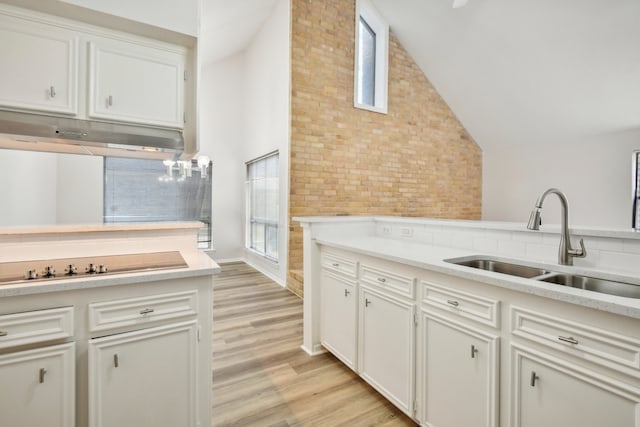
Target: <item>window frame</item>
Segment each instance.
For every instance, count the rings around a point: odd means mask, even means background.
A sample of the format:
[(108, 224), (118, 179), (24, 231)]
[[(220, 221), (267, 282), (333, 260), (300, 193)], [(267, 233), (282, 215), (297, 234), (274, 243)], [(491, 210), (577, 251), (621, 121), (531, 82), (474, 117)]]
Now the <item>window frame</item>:
[[(379, 13), (370, 0), (356, 0), (355, 27), (354, 64), (354, 107), (379, 113), (387, 114), (388, 108), (388, 65), (389, 25)], [(375, 34), (376, 43), (375, 50), (374, 95), (374, 105), (365, 104), (358, 102), (359, 73), (360, 65), (360, 39), (359, 32), (361, 18)]]
[[(280, 251), (280, 166), (280, 159), (279, 150), (275, 150), (259, 157), (245, 162), (245, 207), (246, 211), (245, 232), (245, 249), (249, 250), (265, 259), (275, 263), (279, 263)], [(275, 156), (277, 157), (278, 167), (276, 168), (277, 176), (274, 178), (278, 185), (275, 201), (278, 211), (275, 219), (272, 219), (252, 216), (253, 205), (252, 204), (253, 197), (251, 180), (249, 176), (249, 169), (251, 165), (262, 161), (266, 161)], [(264, 227), (264, 252), (255, 246), (255, 242), (253, 238), (253, 229), (254, 224), (262, 224)], [(276, 252), (275, 257), (269, 253), (268, 246), (268, 240), (269, 228), (273, 231), (276, 239), (275, 246)]]

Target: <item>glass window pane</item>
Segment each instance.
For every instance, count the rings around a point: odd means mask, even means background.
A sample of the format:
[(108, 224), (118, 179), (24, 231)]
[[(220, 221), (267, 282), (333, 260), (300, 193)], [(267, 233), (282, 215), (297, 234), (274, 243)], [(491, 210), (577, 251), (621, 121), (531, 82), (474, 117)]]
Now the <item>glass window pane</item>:
[(279, 207), (279, 158), (277, 152), (275, 154), (256, 160), (247, 164), (247, 186), (249, 206), (247, 207), (249, 220), (248, 229), (249, 239), (248, 246), (260, 253), (271, 258), (277, 259)]
[(180, 177), (177, 166), (174, 166), (173, 176), (167, 175), (167, 169), (161, 160), (154, 160), (104, 157), (104, 204), (103, 219), (105, 223), (172, 221), (202, 221), (205, 225), (198, 235), (199, 246), (207, 248), (211, 246), (211, 174), (205, 179), (201, 179), (198, 173), (188, 177)]
[(278, 228), (273, 225), (269, 225), (271, 226), (267, 226), (266, 245), (266, 255), (273, 258), (278, 258), (278, 245), (277, 232)]
[(361, 16), (360, 16), (358, 29), (359, 33), (358, 57), (359, 61), (358, 74), (358, 81), (357, 102), (361, 104), (375, 106), (375, 90), (376, 34)]

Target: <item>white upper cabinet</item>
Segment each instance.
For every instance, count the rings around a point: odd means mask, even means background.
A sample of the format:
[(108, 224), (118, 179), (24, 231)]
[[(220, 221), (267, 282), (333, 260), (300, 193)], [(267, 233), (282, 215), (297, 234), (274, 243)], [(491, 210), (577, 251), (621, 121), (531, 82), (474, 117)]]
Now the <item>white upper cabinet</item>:
[(139, 123), (159, 126), (179, 128), (183, 127), (184, 65), (186, 61), (184, 56), (174, 52), (113, 40), (102, 40), (89, 42), (89, 117), (101, 119)]
[(75, 115), (77, 111), (78, 63), (78, 38), (74, 32), (64, 29), (0, 14), (0, 55), (2, 62), (0, 69), (0, 106), (8, 108), (25, 109)]
[(194, 115), (195, 108), (184, 108), (192, 104), (193, 95), (186, 100), (185, 81), (188, 72), (189, 48), (91, 25), (0, 4), (0, 54), (3, 59), (0, 69), (0, 109), (21, 110), (28, 112), (73, 116), (79, 119), (133, 123), (156, 127), (184, 129), (185, 109)]

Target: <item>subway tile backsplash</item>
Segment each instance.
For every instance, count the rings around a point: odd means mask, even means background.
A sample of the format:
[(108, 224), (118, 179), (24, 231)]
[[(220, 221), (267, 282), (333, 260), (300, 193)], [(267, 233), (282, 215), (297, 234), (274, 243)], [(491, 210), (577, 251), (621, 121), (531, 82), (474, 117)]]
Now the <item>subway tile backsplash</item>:
[[(407, 220), (386, 217), (382, 220), (374, 219), (376, 236), (409, 240), (429, 245), (449, 247), (468, 250), (474, 253), (483, 253), (547, 263), (557, 263), (558, 251), (560, 238), (559, 231), (551, 228), (547, 231), (528, 231), (525, 224), (510, 224), (461, 221), (445, 221), (425, 219), (422, 223), (414, 217)], [(609, 237), (606, 231), (598, 230), (592, 233), (580, 230), (584, 234), (571, 233), (571, 243), (573, 248), (579, 248), (579, 240), (583, 237), (587, 253), (586, 258), (574, 258), (574, 266), (604, 270), (626, 274), (640, 274), (640, 234), (623, 231), (613, 231)], [(412, 228), (411, 237), (400, 236), (400, 229)]]

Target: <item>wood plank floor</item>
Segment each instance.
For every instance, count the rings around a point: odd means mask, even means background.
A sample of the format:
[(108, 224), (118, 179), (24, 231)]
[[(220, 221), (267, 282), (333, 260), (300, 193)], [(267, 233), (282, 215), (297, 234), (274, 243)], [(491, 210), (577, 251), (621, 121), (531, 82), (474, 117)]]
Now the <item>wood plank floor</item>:
[(213, 331), (213, 383), (212, 426), (257, 426), (262, 427), (313, 426), (416, 426), (413, 422), (329, 353), (310, 358), (300, 347), (302, 340), (302, 300), (244, 263), (222, 264), (222, 271), (214, 280)]

